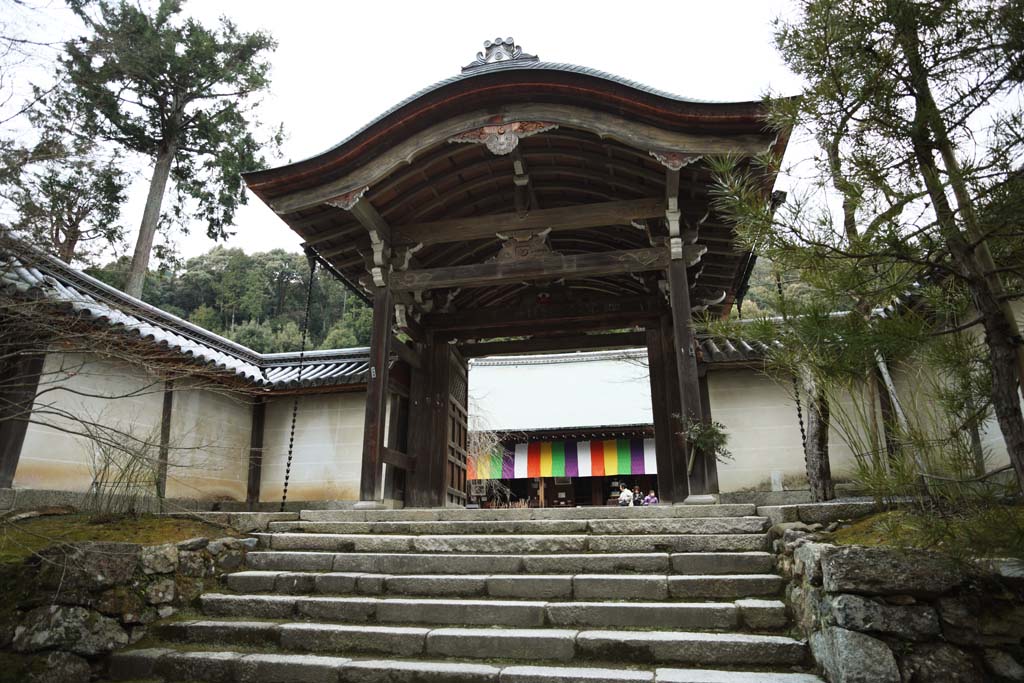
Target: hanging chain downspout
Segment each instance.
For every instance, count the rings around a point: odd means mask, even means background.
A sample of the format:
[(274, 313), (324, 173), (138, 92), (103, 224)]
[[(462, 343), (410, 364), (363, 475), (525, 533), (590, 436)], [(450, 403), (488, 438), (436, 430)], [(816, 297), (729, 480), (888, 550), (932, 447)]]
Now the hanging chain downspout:
[[(312, 294), (314, 283), (316, 264), (315, 254), (307, 250), (306, 255), (309, 266), (309, 275), (303, 321), (301, 332), (301, 338), (296, 385), (300, 389), (304, 365), (304, 360), (308, 331)], [(293, 401), (289, 440), (280, 509), (281, 513), (285, 511), (290, 475), (290, 471), (293, 459), (295, 434), (299, 404), (300, 393), (296, 393)]]

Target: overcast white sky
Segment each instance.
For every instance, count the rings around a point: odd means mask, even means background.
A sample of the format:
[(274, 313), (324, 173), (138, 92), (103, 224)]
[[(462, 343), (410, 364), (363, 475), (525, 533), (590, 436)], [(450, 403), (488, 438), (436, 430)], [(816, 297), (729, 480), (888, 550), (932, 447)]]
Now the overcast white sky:
[[(783, 65), (772, 44), (772, 20), (792, 6), (786, 0), (719, 0), (715, 2), (634, 0), (624, 3), (601, 0), (511, 4), (437, 0), (430, 2), (328, 2), (324, 0), (190, 0), (185, 10), (207, 23), (227, 14), (244, 30), (266, 29), (280, 42), (273, 59), (272, 90), (259, 114), (265, 122), (284, 122), (288, 137), (281, 162), (305, 158), (332, 146), (408, 95), (455, 73), (473, 58), (485, 39), (512, 35), (527, 53), (537, 54), (542, 60), (578, 64), (600, 69), (687, 97), (723, 101), (757, 99), (768, 89), (784, 93), (797, 93), (799, 82)], [(227, 243), (253, 252), (279, 247), (298, 251), (300, 239), (259, 200), (254, 197), (238, 212), (234, 237)], [(181, 255), (189, 258), (213, 246), (200, 225), (177, 241)], [(132, 228), (140, 219), (149, 169), (136, 181), (123, 221)], [(53, 12), (68, 14), (55, 3)]]

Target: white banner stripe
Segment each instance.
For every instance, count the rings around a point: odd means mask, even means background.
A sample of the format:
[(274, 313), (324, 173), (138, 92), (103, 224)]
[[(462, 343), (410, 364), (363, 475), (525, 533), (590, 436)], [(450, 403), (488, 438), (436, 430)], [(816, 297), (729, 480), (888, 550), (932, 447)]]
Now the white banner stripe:
[(514, 478), (526, 478), (528, 475), (528, 444), (524, 443), (515, 444), (514, 465)]
[(590, 445), (590, 441), (579, 441), (577, 445), (578, 471), (580, 477), (587, 477), (592, 476)]
[(654, 439), (644, 439), (644, 462), (645, 474), (657, 474), (657, 465), (655, 443)]

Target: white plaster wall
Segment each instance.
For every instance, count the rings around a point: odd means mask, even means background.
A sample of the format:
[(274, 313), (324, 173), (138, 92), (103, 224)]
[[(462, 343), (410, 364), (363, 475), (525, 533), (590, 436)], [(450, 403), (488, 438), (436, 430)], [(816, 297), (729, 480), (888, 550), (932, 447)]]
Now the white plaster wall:
[[(718, 464), (720, 491), (727, 492), (749, 489), (769, 490), (771, 471), (782, 471), (788, 488), (806, 488), (806, 471), (796, 406), (788, 387), (781, 385), (774, 379), (752, 369), (720, 369), (709, 371), (708, 384), (712, 418), (724, 425), (729, 436), (728, 447), (734, 458)], [(847, 478), (853, 470), (854, 459), (851, 451), (834, 427), (830, 432), (829, 448), (832, 473), (835, 478)]]
[(251, 434), (252, 398), (214, 387), (184, 386), (179, 382), (174, 387), (169, 445), (166, 496), (172, 498), (194, 498), (204, 500), (245, 500), (248, 476), (248, 463)]
[(28, 427), (14, 481), (14, 487), (88, 491), (93, 477), (93, 446), (91, 440), (79, 435), (83, 430), (79, 420), (92, 421), (133, 433), (139, 438), (159, 437), (164, 387), (162, 382), (151, 377), (140, 367), (118, 362), (109, 362), (90, 355), (51, 353), (45, 359), (37, 398), (33, 410), (33, 421)]
[[(326, 500), (357, 501), (359, 496), (365, 392), (300, 396), (288, 496), (288, 500)], [(267, 403), (264, 434), (264, 453), (262, 469), (260, 498), (263, 502), (281, 500), (294, 397), (285, 396), (272, 399)]]
[(616, 354), (610, 354), (599, 360), (592, 360), (592, 354), (573, 361), (569, 356), (560, 356), (559, 363), (538, 363), (535, 357), (498, 365), (475, 362), (470, 364), (469, 385), (469, 400), (470, 426), (474, 429), (505, 430), (645, 423), (652, 422), (651, 395), (644, 361), (615, 359)]

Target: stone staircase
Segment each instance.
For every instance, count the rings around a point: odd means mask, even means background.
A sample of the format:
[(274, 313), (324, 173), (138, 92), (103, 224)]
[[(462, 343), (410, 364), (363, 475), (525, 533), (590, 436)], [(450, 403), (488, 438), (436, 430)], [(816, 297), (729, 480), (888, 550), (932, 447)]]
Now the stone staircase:
[(820, 678), (803, 672), (810, 663), (805, 642), (788, 637), (782, 578), (774, 574), (766, 532), (768, 522), (749, 505), (487, 510), (304, 511), (297, 522), (275, 522), (260, 538), (261, 549), (248, 555), (249, 569), (227, 576), (228, 592), (202, 595), (202, 619), (164, 623), (154, 628), (157, 643), (115, 654), (110, 664), (112, 680), (208, 681), (217, 683), (487, 681), (498, 683), (542, 683), (552, 681), (656, 681), (680, 683), (820, 683)]

